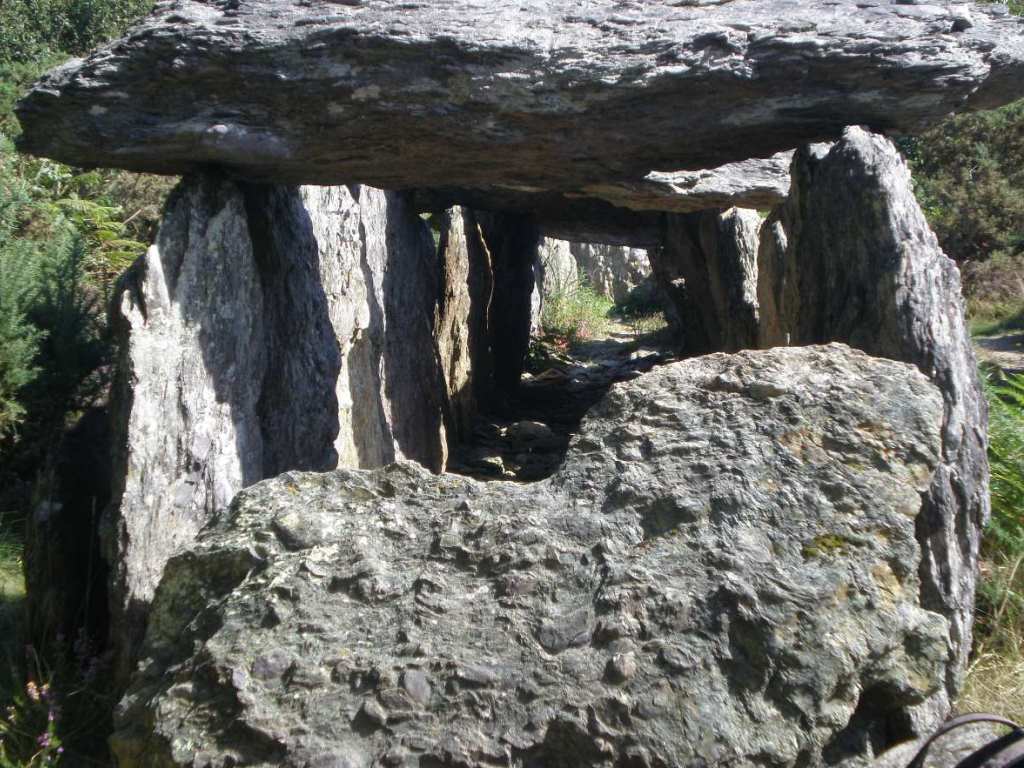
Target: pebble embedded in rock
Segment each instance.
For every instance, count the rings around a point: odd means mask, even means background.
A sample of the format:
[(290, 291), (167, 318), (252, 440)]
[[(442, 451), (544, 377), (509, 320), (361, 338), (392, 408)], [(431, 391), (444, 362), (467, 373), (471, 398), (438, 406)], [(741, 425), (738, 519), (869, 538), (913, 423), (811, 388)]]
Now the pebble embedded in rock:
[(623, 683), (630, 679), (636, 674), (638, 667), (635, 653), (631, 652), (614, 654), (608, 662), (607, 669), (607, 674), (610, 681), (616, 683)]
[(432, 688), (426, 674), (420, 670), (416, 669), (408, 669), (403, 672), (402, 677), (401, 684), (412, 700), (421, 705), (427, 704), (430, 700), (432, 692)]
[(383, 726), (387, 724), (388, 720), (388, 713), (378, 702), (372, 699), (368, 699), (361, 705), (360, 713), (369, 721), (379, 726)]
[(267, 680), (279, 678), (293, 665), (294, 659), (290, 653), (283, 649), (275, 649), (267, 653), (259, 656), (252, 663), (252, 676), (258, 679)]

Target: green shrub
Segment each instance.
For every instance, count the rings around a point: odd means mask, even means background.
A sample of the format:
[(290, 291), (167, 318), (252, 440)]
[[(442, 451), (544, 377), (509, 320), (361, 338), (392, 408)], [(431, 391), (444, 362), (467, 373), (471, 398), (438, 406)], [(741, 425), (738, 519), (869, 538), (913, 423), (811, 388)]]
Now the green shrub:
[(655, 291), (638, 288), (632, 291), (624, 301), (616, 303), (612, 311), (613, 315), (629, 325), (634, 334), (638, 336), (645, 336), (659, 332), (666, 328), (667, 324), (661, 302)]
[(1024, 246), (1024, 158), (1024, 100), (995, 110), (957, 115), (905, 145), (912, 163), (917, 196), (945, 251), (957, 261), (983, 260), (996, 253), (1019, 254)]
[[(956, 115), (917, 137), (901, 139), (900, 144), (912, 168), (916, 195), (945, 252), (961, 265), (969, 312), (974, 324), (991, 328), (1024, 309), (1024, 285), (1019, 277), (1019, 267), (1024, 258), (1024, 100), (994, 110)], [(1024, 15), (1024, 0), (1010, 0), (1010, 12)]]
[(13, 181), (0, 186), (0, 440), (9, 437), (26, 414), (20, 399), (20, 393), (36, 376), (39, 370), (35, 361), (42, 332), (28, 321), (28, 311), (37, 298), (40, 280), (39, 267), (34, 258), (35, 250), (31, 242), (17, 237), (21, 210), (28, 203), (24, 186)]
[(131, 23), (152, 7), (153, 0), (4, 0), (0, 5), (0, 26), (4, 31), (0, 39), (0, 62), (22, 62), (44, 58), (58, 52), (79, 55), (85, 54), (106, 40), (119, 34)]
[[(96, 288), (89, 288), (86, 271), (90, 252), (76, 225), (63, 213), (62, 201), (40, 200), (32, 182), (21, 173), (23, 166), (9, 154), (0, 159), (0, 460), (3, 448), (12, 449), (15, 428), (25, 420), (32, 422), (30, 432), (38, 439), (49, 439), (53, 430), (63, 426), (64, 415), (74, 407), (84, 384), (103, 362), (106, 354)], [(31, 452), (31, 446), (20, 445), (19, 450)]]
[(613, 307), (612, 301), (584, 284), (575, 287), (553, 293), (545, 297), (542, 311), (541, 324), (545, 334), (564, 339), (571, 343), (602, 337), (606, 335), (609, 325), (609, 314)]
[(992, 516), (986, 534), (988, 547), (1013, 556), (1024, 555), (1024, 376), (1006, 375), (996, 378), (996, 374), (989, 374), (986, 379), (990, 411), (989, 441), (990, 447)]
[(63, 748), (93, 756), (103, 756), (112, 705), (102, 678), (105, 662), (84, 638), (63, 639), (45, 647), (45, 658), (26, 648), (20, 627), (24, 588), (19, 523), (29, 509), (31, 490), (67, 425), (103, 388), (109, 345), (101, 309), (115, 276), (140, 254), (152, 237), (166, 194), (175, 180), (111, 170), (82, 171), (49, 160), (16, 155), (11, 141), (21, 129), (13, 115), (14, 103), (45, 70), (71, 55), (81, 55), (122, 29), (152, 5), (151, 0), (0, 0), (0, 393), (0, 768), (86, 763), (86, 755), (60, 755)]

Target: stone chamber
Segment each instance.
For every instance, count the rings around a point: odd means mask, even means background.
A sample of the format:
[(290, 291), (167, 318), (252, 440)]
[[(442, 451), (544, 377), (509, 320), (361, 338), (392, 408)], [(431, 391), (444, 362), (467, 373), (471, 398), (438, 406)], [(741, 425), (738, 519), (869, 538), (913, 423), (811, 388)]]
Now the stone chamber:
[[(110, 311), (120, 350), (107, 418), (88, 417), (110, 446), (91, 478), (103, 515), (84, 511), (73, 471), (33, 533), (28, 558), (31, 620), (100, 638), (113, 656), (114, 758), (119, 766), (497, 766), (860, 765), (933, 727), (950, 712), (968, 659), (980, 530), (987, 517), (986, 411), (964, 317), (958, 270), (929, 229), (892, 136), (917, 130), (955, 110), (993, 107), (1024, 95), (1024, 25), (996, 5), (843, 0), (645, 2), (403, 3), (389, 1), (166, 0), (119, 41), (51, 72), (19, 103), (23, 150), (77, 164), (181, 175), (152, 248), (121, 278)], [(568, 404), (561, 460), (524, 482), (466, 476), (460, 455), (485, 416), (522, 400), (524, 367), (544, 290), (579, 266), (616, 299), (644, 278), (654, 283), (670, 327), (671, 351), (642, 360)]]

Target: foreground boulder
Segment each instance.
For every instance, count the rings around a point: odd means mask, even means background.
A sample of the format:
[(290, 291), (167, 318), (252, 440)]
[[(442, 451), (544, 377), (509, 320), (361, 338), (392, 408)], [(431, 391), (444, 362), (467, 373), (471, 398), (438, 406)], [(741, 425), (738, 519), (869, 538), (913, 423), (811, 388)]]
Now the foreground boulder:
[(903, 740), (903, 714), (944, 685), (947, 620), (921, 607), (915, 527), (941, 451), (942, 396), (915, 368), (834, 345), (708, 356), (660, 368), (611, 391), (586, 419), (560, 472), (536, 484), (483, 483), (400, 464), (381, 470), (286, 474), (246, 490), (202, 534), (194, 547), (169, 561), (155, 601), (141, 668), (121, 706), (113, 746), (120, 766), (522, 766), (833, 765)]
[(857, 0), (690, 0), (678, 3), (555, 0), (496, 9), (492, 3), (310, 0), (300, 3), (277, 0), (170, 0), (116, 43), (53, 71), (18, 106), (25, 150), (75, 164), (170, 173), (190, 173), (216, 163), (245, 178), (280, 183), (364, 183), (387, 189), (430, 187), (564, 192), (593, 197), (592, 186), (612, 184), (611, 202), (627, 205), (629, 184), (640, 184), (637, 206), (652, 186), (676, 184), (671, 173), (766, 157), (808, 141), (836, 138), (846, 124), (910, 132), (955, 110), (1000, 105), (1024, 94), (1024, 23), (989, 5), (868, 2)]

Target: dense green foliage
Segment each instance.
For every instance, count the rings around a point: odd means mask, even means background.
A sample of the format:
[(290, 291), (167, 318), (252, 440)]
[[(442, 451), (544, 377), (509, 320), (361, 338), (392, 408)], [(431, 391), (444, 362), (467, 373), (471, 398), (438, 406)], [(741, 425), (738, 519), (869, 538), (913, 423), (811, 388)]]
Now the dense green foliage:
[(98, 661), (84, 644), (48, 647), (44, 658), (25, 646), (32, 638), (18, 637), (23, 586), (21, 571), (21, 524), (36, 497), (45, 493), (42, 480), (68, 423), (103, 394), (110, 349), (104, 310), (115, 277), (142, 252), (150, 239), (171, 180), (116, 171), (83, 171), (46, 160), (17, 155), (12, 144), (19, 131), (13, 104), (42, 72), (71, 55), (83, 54), (149, 8), (152, 0), (0, 0), (0, 768), (55, 765), (66, 749), (76, 752), (71, 762), (82, 765), (82, 749), (90, 753), (102, 748), (106, 726), (98, 723), (111, 711), (102, 688), (93, 682)]
[(955, 116), (922, 136), (904, 141), (903, 146), (913, 168), (916, 194), (945, 252), (960, 263), (971, 313), (975, 322), (992, 324), (1018, 312), (1024, 302), (1024, 284), (1020, 276), (1024, 263), (1024, 100), (996, 110)]
[[(988, 545), (1003, 552), (1024, 556), (1024, 376), (1007, 375), (997, 379), (993, 373), (986, 382), (990, 404), (990, 425), (989, 429), (990, 447), (992, 517), (988, 530)], [(1024, 609), (1024, 594), (1019, 598)]]
[(116, 33), (151, 5), (151, 0), (3, 0), (0, 4), (0, 178), (0, 487), (0, 512), (26, 505), (26, 492), (38, 467), (53, 447), (68, 418), (81, 410), (100, 392), (103, 382), (99, 374), (108, 355), (103, 308), (114, 280), (146, 247), (170, 182), (166, 180), (115, 171), (80, 171), (52, 161), (15, 154), (12, 141), (20, 129), (12, 112), (15, 101), (44, 70), (70, 55), (82, 53)]
[(1024, 153), (1024, 100), (996, 110), (955, 116), (913, 142), (911, 153), (917, 184), (916, 191), (930, 221), (947, 252), (958, 261), (980, 261), (995, 255), (1018, 256), (1024, 249)]
[(614, 306), (611, 300), (595, 291), (585, 283), (560, 290), (545, 297), (542, 310), (541, 323), (544, 334), (574, 343), (603, 336), (609, 324), (608, 316)]
[[(970, 313), (977, 330), (997, 331), (1009, 326), (1024, 325), (1024, 281), (1020, 276), (1024, 267), (1024, 100), (991, 111), (960, 114), (917, 137), (903, 139), (900, 143), (911, 164), (915, 182), (915, 192), (945, 252), (960, 264)], [(1024, 0), (1010, 0), (1010, 12), (1024, 16)]]
[[(85, 270), (87, 251), (85, 238), (70, 218), (60, 212), (60, 206), (34, 198), (31, 184), (21, 173), (10, 151), (0, 158), (0, 175), (7, 183), (0, 188), (0, 437), (10, 447), (17, 436), (16, 427), (31, 416), (29, 432), (48, 440), (82, 392), (82, 385), (104, 360), (105, 349), (95, 293), (87, 287)], [(39, 228), (31, 235), (25, 230)]]
[(960, 705), (962, 710), (979, 709), (999, 712), (1018, 720), (1024, 720), (1024, 376), (1003, 376), (991, 371), (986, 381), (990, 410), (989, 440), (990, 444), (992, 516), (983, 541), (983, 564), (978, 588), (974, 651), (965, 693)]
[(152, 0), (4, 0), (0, 5), (0, 63), (35, 61), (60, 53), (78, 55), (85, 53), (120, 32), (152, 6)]

